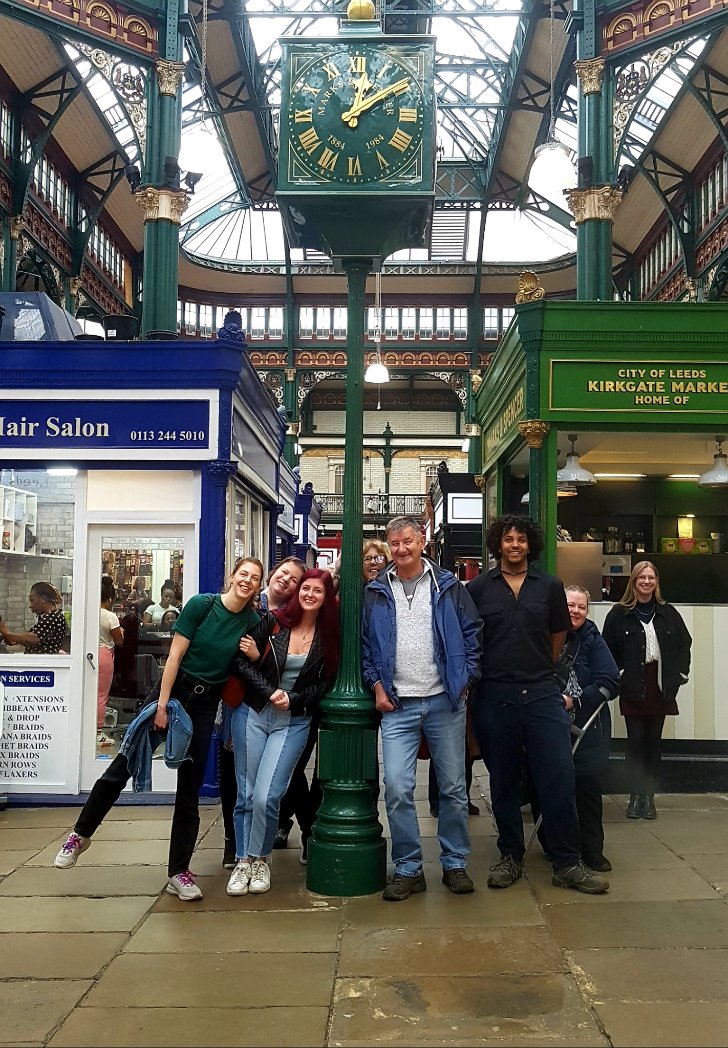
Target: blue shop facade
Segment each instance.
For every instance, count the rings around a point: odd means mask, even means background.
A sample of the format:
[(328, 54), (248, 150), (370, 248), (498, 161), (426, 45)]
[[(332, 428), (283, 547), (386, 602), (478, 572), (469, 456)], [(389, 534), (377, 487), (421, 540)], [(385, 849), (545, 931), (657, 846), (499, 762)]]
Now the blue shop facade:
[[(68, 800), (86, 792), (116, 752), (124, 729), (163, 670), (176, 611), (194, 593), (220, 591), (237, 556), (257, 556), (267, 568), (286, 555), (296, 555), (315, 565), (319, 508), (312, 492), (299, 492), (297, 474), (283, 458), (287, 424), (240, 346), (230, 342), (92, 342), (0, 343), (0, 614), (13, 632), (27, 631), (35, 619), (27, 600), (33, 584), (46, 581), (56, 588), (68, 631), (58, 654), (39, 655), (0, 642), (0, 791), (12, 804)], [(124, 629), (124, 646), (116, 652), (111, 686), (105, 704), (98, 698), (100, 587), (103, 574), (112, 578), (115, 594), (112, 607)], [(153, 766), (153, 793), (162, 796), (174, 790), (174, 775), (157, 759)], [(211, 757), (205, 791), (216, 793), (216, 766)]]

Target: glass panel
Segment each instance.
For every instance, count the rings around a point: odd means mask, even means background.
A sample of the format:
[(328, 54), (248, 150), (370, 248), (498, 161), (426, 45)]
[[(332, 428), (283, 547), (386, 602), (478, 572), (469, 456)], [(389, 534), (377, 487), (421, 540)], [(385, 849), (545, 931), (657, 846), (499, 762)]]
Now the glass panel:
[(249, 530), (248, 514), (250, 500), (248, 496), (239, 490), (235, 488), (234, 501), (233, 540), (233, 561), (243, 556), (250, 555), (248, 538)]
[[(75, 519), (75, 476), (56, 476), (43, 470), (21, 470), (1, 469), (0, 477), (0, 613), (9, 631), (14, 634), (37, 633), (40, 645), (20, 645), (0, 640), (0, 654), (24, 651), (29, 657), (69, 653), (73, 589), (73, 551)], [(28, 596), (37, 583), (41, 587), (37, 592), (42, 600), (31, 610)]]
[[(108, 597), (101, 605), (99, 642), (97, 721), (97, 756), (115, 756), (126, 727), (141, 708), (151, 687), (159, 681), (171, 644), (171, 628), (183, 604), (184, 542), (181, 537), (137, 536), (102, 538), (102, 594)], [(117, 644), (122, 639), (116, 631), (119, 626), (123, 632), (123, 643)]]

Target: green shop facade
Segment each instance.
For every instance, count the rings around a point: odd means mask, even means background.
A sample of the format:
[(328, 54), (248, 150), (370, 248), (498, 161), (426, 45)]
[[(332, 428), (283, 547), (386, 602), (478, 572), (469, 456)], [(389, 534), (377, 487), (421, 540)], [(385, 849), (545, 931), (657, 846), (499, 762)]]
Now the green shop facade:
[[(717, 439), (728, 434), (728, 330), (725, 307), (718, 304), (673, 303), (567, 302), (541, 300), (520, 305), (477, 394), (477, 417), (482, 430), (484, 511), (485, 526), (500, 512), (524, 512), (542, 525), (546, 538), (543, 566), (568, 582), (587, 586), (592, 596), (591, 616), (600, 627), (612, 603), (622, 595), (633, 564), (646, 559), (657, 565), (664, 598), (678, 607), (693, 637), (693, 664), (689, 682), (678, 695), (679, 716), (667, 719), (661, 790), (691, 792), (728, 789), (728, 705), (723, 700), (723, 684), (728, 674), (728, 488), (699, 488), (697, 478), (712, 466)], [(624, 723), (616, 708), (609, 791), (624, 792)], [(556, 475), (569, 451), (578, 454), (577, 464), (596, 479), (588, 485), (561, 483)]]

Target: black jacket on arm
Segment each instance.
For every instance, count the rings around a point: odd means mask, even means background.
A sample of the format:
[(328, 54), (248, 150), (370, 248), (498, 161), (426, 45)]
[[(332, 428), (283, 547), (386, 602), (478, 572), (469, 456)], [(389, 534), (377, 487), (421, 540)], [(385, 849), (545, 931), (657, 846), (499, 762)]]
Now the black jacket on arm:
[[(645, 699), (645, 669), (646, 647), (645, 629), (634, 610), (616, 604), (608, 613), (603, 628), (602, 635), (622, 673), (620, 685), (620, 699), (639, 702)], [(680, 687), (688, 679), (690, 668), (690, 653), (692, 638), (679, 612), (672, 605), (656, 603), (653, 623), (660, 650), (661, 672), (661, 688), (664, 700), (668, 702), (675, 698)]]
[[(233, 660), (229, 673), (238, 677), (245, 685), (245, 703), (258, 712), (262, 711), (273, 693), (279, 689), (282, 671), (286, 660), (290, 638), (290, 629), (280, 626), (278, 633), (274, 631), (279, 622), (271, 612), (263, 614), (261, 620), (248, 633), (262, 655), (257, 663), (252, 663), (241, 653)], [(324, 658), (317, 623), (313, 641), (307, 658), (299, 673), (293, 688), (288, 690), (292, 716), (311, 715), (331, 684), (331, 679), (324, 677)]]
[(574, 723), (582, 728), (602, 703), (605, 703), (599, 715), (583, 737), (574, 755), (574, 762), (577, 775), (592, 776), (602, 775), (608, 765), (611, 740), (611, 717), (608, 703), (617, 695), (619, 687), (619, 670), (594, 621), (587, 619), (579, 630), (568, 632), (567, 643), (573, 642), (577, 644), (573, 668), (582, 692), (574, 703)]

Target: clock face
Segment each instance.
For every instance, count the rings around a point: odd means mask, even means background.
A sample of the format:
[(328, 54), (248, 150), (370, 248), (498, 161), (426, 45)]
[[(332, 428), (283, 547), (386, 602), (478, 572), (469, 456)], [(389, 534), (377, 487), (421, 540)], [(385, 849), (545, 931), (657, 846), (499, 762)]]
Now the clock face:
[(423, 183), (423, 138), (426, 116), (432, 112), (425, 95), (426, 51), (415, 47), (399, 50), (352, 42), (330, 46), (325, 50), (292, 52), (290, 61), (289, 90), (280, 119), (287, 122), (288, 163), (287, 182), (301, 188), (327, 185), (352, 186), (384, 186), (403, 189)]

